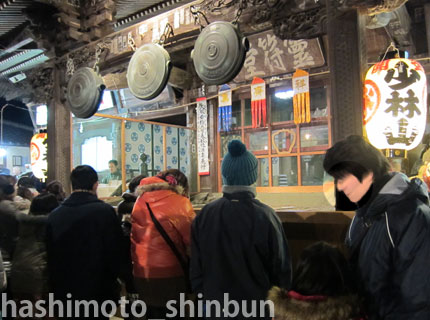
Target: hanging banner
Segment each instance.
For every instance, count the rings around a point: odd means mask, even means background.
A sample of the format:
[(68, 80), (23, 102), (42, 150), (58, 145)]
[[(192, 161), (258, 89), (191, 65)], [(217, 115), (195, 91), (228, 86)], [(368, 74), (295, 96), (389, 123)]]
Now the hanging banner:
[(423, 67), (416, 61), (408, 59), (398, 58), (381, 61), (369, 69), (366, 75), (364, 86), (364, 123), (369, 141), (374, 146), (379, 149), (400, 149), (409, 150), (415, 148), (421, 141), (426, 128), (427, 106), (427, 89), (426, 76)]
[(40, 179), (46, 179), (47, 169), (47, 149), (46, 145), (47, 133), (40, 133), (33, 136), (31, 140), (30, 148), (31, 158), (31, 165), (32, 171), (35, 176)]
[(218, 125), (218, 131), (230, 131), (232, 123), (232, 95), (231, 88), (225, 84), (220, 87), (219, 92)]
[(197, 105), (196, 109), (197, 119), (197, 141), (198, 163), (198, 175), (209, 175), (209, 171), (208, 144), (208, 129), (207, 131), (208, 123), (207, 100), (204, 96), (203, 98), (197, 98)]
[(261, 126), (266, 127), (266, 85), (263, 79), (256, 77), (255, 76), (251, 84), (251, 102), (252, 124), (252, 128), (256, 128)]
[(294, 118), (294, 123), (298, 124), (307, 122), (308, 124), (311, 120), (310, 103), (309, 80), (309, 73), (301, 69), (297, 69), (293, 76), (292, 81), (293, 88), (294, 94), (293, 100)]

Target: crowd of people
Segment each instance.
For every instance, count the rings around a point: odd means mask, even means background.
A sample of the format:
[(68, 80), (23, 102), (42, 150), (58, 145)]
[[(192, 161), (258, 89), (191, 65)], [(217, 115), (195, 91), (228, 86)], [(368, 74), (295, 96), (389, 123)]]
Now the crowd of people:
[[(164, 319), (169, 317), (168, 301), (180, 301), (180, 293), (194, 294), (193, 300), (218, 301), (223, 312), (236, 312), (234, 317), (287, 320), (430, 319), (430, 212), (426, 187), (419, 179), (410, 180), (403, 174), (391, 172), (387, 159), (361, 137), (351, 136), (330, 148), (325, 155), (324, 170), (334, 178), (336, 189), (358, 207), (346, 239), (347, 258), (339, 248), (324, 242), (317, 242), (304, 249), (294, 270), (291, 265), (287, 238), (280, 220), (272, 208), (258, 200), (255, 185), (258, 174), (258, 161), (241, 141), (232, 140), (222, 163), (223, 196), (209, 203), (196, 216), (189, 198), (188, 178), (177, 169), (166, 170), (152, 177), (138, 176), (133, 179), (116, 210), (97, 198), (98, 176), (94, 169), (86, 165), (77, 166), (71, 173), (72, 192), (67, 198), (60, 183), (53, 181), (38, 195), (25, 181), (17, 182), (10, 176), (0, 176), (0, 290), (6, 291), (9, 298), (18, 301), (25, 299), (36, 302), (52, 292), (58, 300), (90, 300), (102, 303), (107, 300), (117, 301), (125, 293), (129, 301), (140, 299), (146, 303), (146, 319)], [(204, 304), (202, 317), (216, 318), (209, 304)], [(274, 309), (270, 315), (270, 305), (252, 303), (267, 300), (273, 301)], [(230, 300), (241, 302), (236, 311), (226, 300), (226, 294)], [(20, 187), (30, 191), (16, 195)], [(30, 203), (27, 209), (22, 205), (25, 199)]]

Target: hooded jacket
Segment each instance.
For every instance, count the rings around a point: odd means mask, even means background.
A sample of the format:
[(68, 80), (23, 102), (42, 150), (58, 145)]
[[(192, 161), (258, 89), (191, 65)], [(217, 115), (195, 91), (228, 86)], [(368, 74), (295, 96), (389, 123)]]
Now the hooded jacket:
[(211, 300), (224, 301), (225, 293), (229, 294), (229, 298), (238, 301), (266, 300), (268, 290), (274, 285), (288, 289), (291, 283), (291, 268), (286, 237), (280, 220), (272, 208), (255, 199), (256, 193), (254, 187), (246, 186), (223, 186), (223, 197), (206, 205), (197, 216), (192, 225), (192, 232), (191, 279), (193, 290), (198, 293), (203, 293), (205, 300)]
[(114, 209), (109, 205), (98, 199), (96, 195), (88, 192), (73, 192), (66, 200), (49, 215), (47, 229), (47, 244), (49, 279), (55, 294), (62, 298), (66, 297), (66, 293), (71, 293), (73, 298), (82, 299), (95, 299), (99, 300), (110, 299), (116, 299), (117, 279), (119, 272), (121, 240), (121, 228)]
[(19, 237), (13, 259), (11, 274), (11, 288), (13, 293), (35, 294), (48, 293), (47, 253), (46, 250), (46, 230), (47, 216), (40, 216), (24, 215), (20, 218)]
[(180, 264), (178, 260), (155, 226), (150, 216), (146, 203), (149, 204), (154, 215), (167, 233), (184, 257), (186, 254), (186, 250), (190, 245), (190, 241), (191, 223), (195, 215), (193, 208), (189, 199), (182, 195), (182, 187), (169, 185), (167, 182), (158, 177), (149, 177), (141, 180), (138, 190), (139, 196), (133, 208), (132, 218), (131, 246), (134, 277), (147, 279), (156, 278), (167, 278), (183, 276), (183, 272)]
[(7, 275), (9, 276), (11, 268), (12, 259), (15, 249), (16, 244), (18, 239), (19, 225), (19, 218), (25, 214), (19, 212), (17, 208), (13, 202), (9, 200), (0, 201), (0, 252), (1, 250), (5, 270)]
[(359, 311), (359, 302), (357, 297), (353, 295), (326, 297), (326, 299), (321, 301), (307, 301), (304, 299), (295, 299), (288, 297), (287, 292), (278, 287), (274, 287), (269, 291), (268, 300), (272, 300), (274, 307), (274, 320), (347, 320), (358, 319)]
[(357, 210), (348, 232), (346, 242), (359, 275), (359, 281), (367, 301), (368, 312), (370, 319), (409, 319), (430, 319), (430, 209), (428, 205), (428, 193), (425, 184), (419, 179), (409, 180), (404, 174), (395, 173), (383, 186), (376, 196), (372, 196), (370, 201)]

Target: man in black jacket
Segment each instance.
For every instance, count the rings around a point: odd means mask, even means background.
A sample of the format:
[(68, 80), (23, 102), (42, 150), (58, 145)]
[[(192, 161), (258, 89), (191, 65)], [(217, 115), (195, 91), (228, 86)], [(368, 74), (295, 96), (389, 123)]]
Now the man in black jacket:
[(72, 193), (60, 206), (51, 213), (48, 219), (47, 236), (48, 263), (50, 283), (57, 299), (66, 300), (68, 293), (72, 295), (71, 300), (95, 300), (100, 304), (106, 300), (118, 299), (117, 282), (120, 265), (120, 249), (122, 232), (114, 210), (110, 205), (98, 200), (96, 192), (98, 184), (98, 177), (96, 171), (91, 166), (83, 165), (75, 168), (71, 173)]
[[(287, 243), (281, 222), (272, 208), (255, 199), (256, 193), (254, 185), (257, 179), (258, 162), (254, 155), (247, 150), (244, 144), (237, 140), (233, 140), (228, 146), (229, 151), (224, 158), (222, 163), (223, 189), (223, 197), (205, 206), (192, 223), (192, 246), (190, 278), (194, 292), (203, 294), (204, 301), (218, 301), (221, 305), (221, 311), (227, 311), (239, 318), (244, 318), (248, 315), (254, 318), (267, 318), (270, 314), (260, 315), (260, 302), (266, 300), (268, 290), (274, 285), (288, 289), (291, 282), (291, 269)], [(228, 300), (238, 302), (240, 306), (239, 314), (235, 314), (234, 307), (223, 304), (228, 293)], [(211, 308), (206, 304), (206, 316), (216, 318), (216, 310)], [(256, 309), (253, 315), (252, 311), (252, 303), (256, 303)], [(223, 318), (228, 315), (222, 312), (219, 316)], [(241, 304), (244, 300), (246, 308)]]
[(355, 216), (350, 226), (346, 241), (353, 264), (357, 272), (357, 280), (366, 299), (366, 305), (369, 319), (410, 320), (430, 320), (430, 209), (428, 205), (428, 191), (424, 183), (418, 179), (409, 180), (403, 173), (389, 173), (389, 163), (382, 153), (358, 136), (351, 136), (344, 140), (340, 141), (327, 151), (324, 161), (324, 169), (335, 178), (336, 188), (358, 206)]

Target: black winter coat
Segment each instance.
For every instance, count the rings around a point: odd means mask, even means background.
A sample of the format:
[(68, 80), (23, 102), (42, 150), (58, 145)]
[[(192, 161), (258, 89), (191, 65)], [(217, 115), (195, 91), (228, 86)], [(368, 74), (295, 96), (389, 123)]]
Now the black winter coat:
[(203, 293), (205, 300), (214, 300), (223, 301), (224, 293), (228, 293), (230, 298), (237, 301), (248, 300), (265, 300), (269, 289), (274, 285), (284, 288), (289, 288), (291, 280), (291, 268), (287, 242), (281, 222), (272, 208), (255, 199), (255, 188), (238, 186), (234, 187), (224, 187), (224, 196), (206, 205), (193, 221), (192, 228), (192, 245), (190, 278), (194, 292)]
[(25, 215), (20, 218), (19, 235), (13, 259), (11, 274), (11, 288), (13, 293), (36, 294), (49, 293), (48, 282), (47, 257), (46, 248), (46, 232), (47, 216), (37, 216)]
[(102, 300), (116, 298), (117, 282), (120, 264), (121, 228), (114, 209), (109, 205), (97, 199), (96, 195), (86, 192), (74, 192), (56, 209), (48, 216), (47, 236), (48, 264), (50, 281), (53, 291), (60, 299), (64, 299), (67, 293), (71, 293), (73, 298)]
[(362, 207), (358, 209), (350, 227), (346, 242), (350, 250), (351, 255), (355, 258), (359, 276), (359, 281), (363, 286), (364, 294), (367, 299), (368, 313), (371, 319), (391, 319), (426, 320), (430, 319), (430, 209), (428, 205), (428, 197), (427, 188), (421, 180), (417, 179), (410, 181), (405, 175), (396, 173), (382, 188), (376, 196)]

